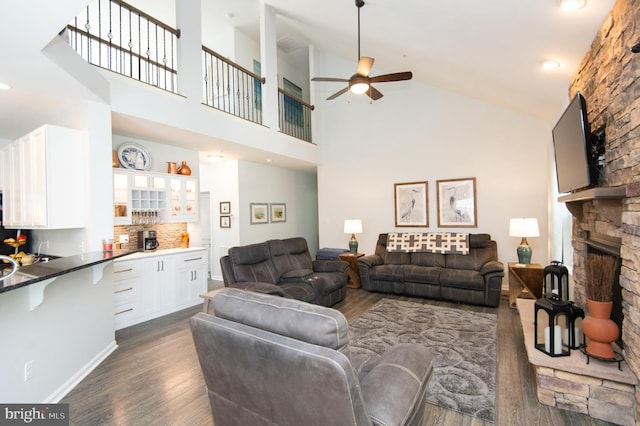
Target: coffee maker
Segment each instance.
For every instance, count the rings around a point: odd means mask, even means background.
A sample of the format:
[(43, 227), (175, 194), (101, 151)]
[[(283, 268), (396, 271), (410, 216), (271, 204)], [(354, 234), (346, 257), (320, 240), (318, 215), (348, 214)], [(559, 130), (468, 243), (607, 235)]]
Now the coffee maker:
[(155, 230), (147, 230), (143, 231), (138, 231), (138, 248), (147, 251), (153, 251), (157, 249), (160, 243), (157, 240), (157, 235)]

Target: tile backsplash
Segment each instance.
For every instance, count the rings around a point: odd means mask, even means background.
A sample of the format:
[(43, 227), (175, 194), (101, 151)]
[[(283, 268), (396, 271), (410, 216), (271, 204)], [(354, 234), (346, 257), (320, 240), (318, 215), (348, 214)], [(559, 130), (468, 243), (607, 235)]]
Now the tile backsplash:
[[(165, 249), (178, 248), (182, 247), (181, 234), (187, 233), (187, 222), (179, 222), (175, 223), (162, 223), (151, 226), (133, 225), (114, 225), (114, 231), (113, 238), (117, 248), (125, 250), (133, 250), (138, 248), (138, 232), (145, 230), (155, 230), (157, 234), (157, 238), (160, 245), (158, 249)], [(122, 243), (121, 247), (118, 247), (120, 235), (129, 235), (129, 243)]]

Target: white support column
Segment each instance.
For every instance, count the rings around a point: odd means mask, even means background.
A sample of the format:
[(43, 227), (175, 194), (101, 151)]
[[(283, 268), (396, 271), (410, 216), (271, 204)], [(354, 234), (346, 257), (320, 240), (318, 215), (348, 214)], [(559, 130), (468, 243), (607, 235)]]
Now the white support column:
[(203, 85), (202, 64), (202, 52), (201, 48), (202, 44), (201, 23), (201, 0), (176, 0), (176, 23), (177, 27), (180, 31), (180, 37), (178, 41), (178, 89), (180, 94), (186, 97), (188, 103), (195, 104), (200, 104), (202, 101)]
[(278, 78), (277, 55), (277, 39), (276, 14), (274, 8), (262, 1), (261, 0), (260, 27), (260, 34), (261, 66), (262, 74), (266, 79), (266, 84), (263, 85), (262, 96), (263, 125), (275, 130), (279, 130), (278, 109)]

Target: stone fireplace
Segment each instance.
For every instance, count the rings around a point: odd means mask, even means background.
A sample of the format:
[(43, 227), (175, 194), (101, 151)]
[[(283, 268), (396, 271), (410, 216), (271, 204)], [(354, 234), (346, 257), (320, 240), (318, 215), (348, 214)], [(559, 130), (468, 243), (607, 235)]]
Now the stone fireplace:
[[(640, 169), (640, 55), (632, 49), (640, 40), (640, 8), (637, 0), (617, 0), (611, 12), (602, 25), (577, 71), (570, 86), (569, 95), (570, 100), (579, 91), (586, 99), (589, 120), (592, 129), (605, 135), (605, 163), (597, 186), (589, 190), (576, 193), (563, 200), (574, 216), (572, 232), (574, 301), (580, 306), (586, 306), (584, 285), (585, 279), (584, 260), (590, 250), (602, 250), (601, 241), (619, 241), (621, 307), (624, 318), (622, 322), (622, 340), (625, 363), (636, 378), (640, 375), (640, 182), (638, 178)], [(638, 409), (640, 398), (639, 386), (635, 386), (634, 419), (640, 419)]]

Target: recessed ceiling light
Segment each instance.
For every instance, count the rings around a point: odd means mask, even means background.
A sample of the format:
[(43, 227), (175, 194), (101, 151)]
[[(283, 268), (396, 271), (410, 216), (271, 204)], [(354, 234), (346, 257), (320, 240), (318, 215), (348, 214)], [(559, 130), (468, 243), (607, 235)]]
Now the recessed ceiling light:
[(565, 11), (571, 11), (583, 8), (586, 5), (587, 1), (585, 0), (559, 0), (559, 8)]
[(556, 60), (551, 59), (549, 60), (545, 60), (542, 64), (542, 66), (543, 70), (548, 71), (552, 70), (557, 69), (560, 67), (560, 63)]
[(267, 158), (265, 159), (266, 163), (270, 164), (274, 161), (270, 158)]
[(12, 89), (12, 86), (9, 85), (5, 83), (0, 82), (0, 90), (8, 90)]
[(217, 154), (209, 154), (211, 155), (207, 155), (206, 158), (213, 162), (219, 162), (223, 160), (224, 158), (224, 156)]

